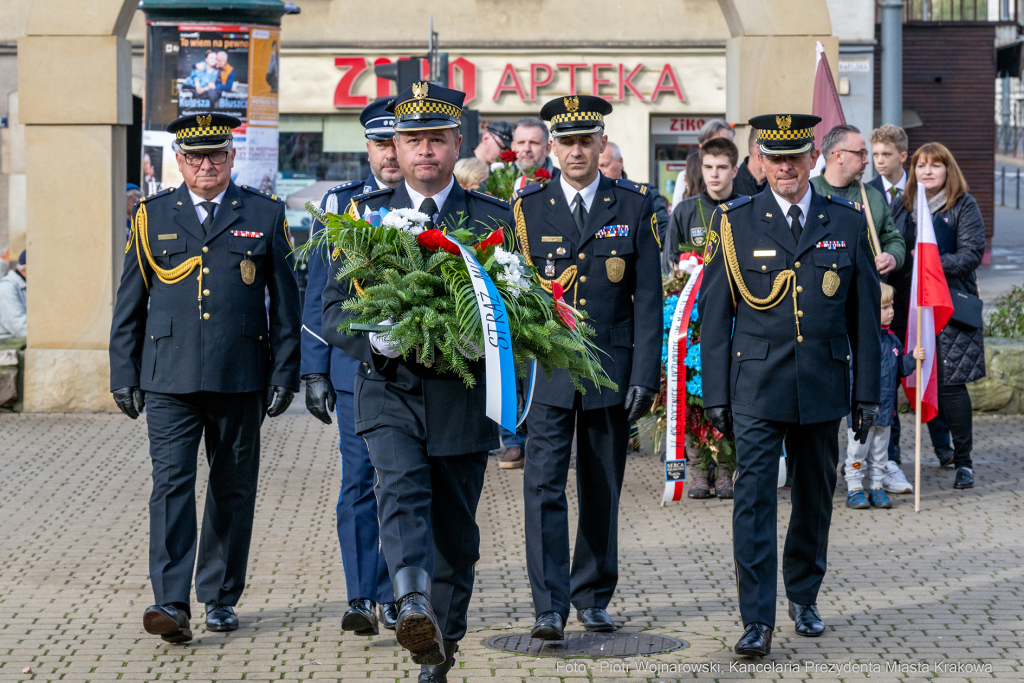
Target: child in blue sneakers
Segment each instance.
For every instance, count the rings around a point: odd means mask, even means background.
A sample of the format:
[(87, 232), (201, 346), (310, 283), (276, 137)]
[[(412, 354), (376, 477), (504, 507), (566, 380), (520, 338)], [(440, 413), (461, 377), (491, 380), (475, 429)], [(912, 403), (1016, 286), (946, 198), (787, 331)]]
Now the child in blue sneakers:
[[(916, 359), (925, 360), (924, 348), (915, 349), (913, 356), (905, 354), (902, 345), (897, 337), (889, 328), (894, 316), (894, 288), (882, 282), (881, 287), (881, 364), (880, 403), (874, 425), (871, 429), (866, 443), (862, 445), (855, 439), (853, 430), (848, 428), (848, 444), (844, 475), (848, 486), (847, 508), (866, 509), (872, 507), (891, 509), (892, 505), (883, 488), (883, 480), (885, 476), (891, 427), (896, 407), (896, 394), (897, 378), (904, 378), (916, 370)], [(871, 487), (866, 497), (864, 488), (865, 468), (870, 470)], [(848, 426), (852, 420), (847, 417)]]

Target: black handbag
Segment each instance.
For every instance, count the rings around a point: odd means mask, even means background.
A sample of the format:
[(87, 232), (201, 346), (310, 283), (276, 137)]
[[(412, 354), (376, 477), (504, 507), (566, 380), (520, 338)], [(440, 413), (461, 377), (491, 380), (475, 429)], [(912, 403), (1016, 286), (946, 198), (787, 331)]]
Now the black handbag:
[(983, 327), (983, 301), (977, 296), (959, 287), (965, 286), (959, 281), (955, 281), (954, 285), (961, 285), (950, 287), (950, 294), (953, 305), (953, 310), (951, 321), (964, 328), (971, 329), (977, 329)]

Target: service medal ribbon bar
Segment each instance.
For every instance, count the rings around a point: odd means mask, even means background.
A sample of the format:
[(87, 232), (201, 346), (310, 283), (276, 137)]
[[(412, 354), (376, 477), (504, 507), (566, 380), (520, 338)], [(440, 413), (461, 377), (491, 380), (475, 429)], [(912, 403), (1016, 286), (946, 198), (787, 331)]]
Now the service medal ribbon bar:
[(595, 234), (595, 239), (600, 239), (614, 237), (629, 237), (629, 226), (620, 224), (621, 225), (610, 225), (603, 228)]
[(821, 248), (830, 250), (834, 250), (842, 248), (846, 248), (846, 241), (821, 241), (815, 244), (815, 248)]
[(260, 232), (237, 230), (230, 230), (231, 234), (237, 237), (259, 238), (263, 238), (264, 233)]

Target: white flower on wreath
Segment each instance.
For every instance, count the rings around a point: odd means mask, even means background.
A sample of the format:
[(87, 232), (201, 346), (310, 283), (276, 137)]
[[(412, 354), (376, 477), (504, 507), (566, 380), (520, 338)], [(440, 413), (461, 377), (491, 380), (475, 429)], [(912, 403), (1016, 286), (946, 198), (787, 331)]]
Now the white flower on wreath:
[(495, 172), (501, 170), (505, 167), (505, 163), (500, 161), (496, 161), (490, 164), (490, 172)]
[(423, 226), (429, 221), (429, 216), (411, 208), (404, 208), (390, 211), (382, 220), (382, 225), (384, 226), (418, 235), (425, 231)]
[(498, 273), (498, 280), (506, 283), (508, 291), (514, 298), (518, 298), (521, 293), (530, 289), (531, 285), (530, 280), (526, 278), (522, 260), (519, 255), (505, 250), (499, 246), (495, 248), (494, 256), (495, 260), (502, 267), (502, 271)]

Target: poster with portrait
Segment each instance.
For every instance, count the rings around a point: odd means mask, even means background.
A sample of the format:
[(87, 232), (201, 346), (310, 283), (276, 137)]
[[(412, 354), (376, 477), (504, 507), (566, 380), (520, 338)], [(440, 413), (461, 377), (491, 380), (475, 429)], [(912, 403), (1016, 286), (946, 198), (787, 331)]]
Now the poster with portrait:
[(215, 112), (233, 115), (243, 121), (247, 120), (249, 80), (249, 49), (250, 37), (248, 27), (232, 26), (179, 26), (179, 47), (176, 80), (178, 117), (199, 112)]

